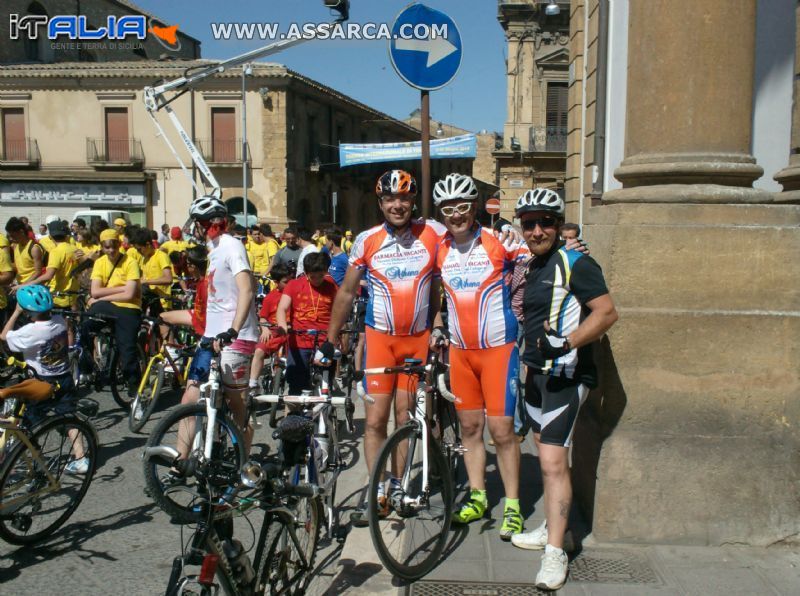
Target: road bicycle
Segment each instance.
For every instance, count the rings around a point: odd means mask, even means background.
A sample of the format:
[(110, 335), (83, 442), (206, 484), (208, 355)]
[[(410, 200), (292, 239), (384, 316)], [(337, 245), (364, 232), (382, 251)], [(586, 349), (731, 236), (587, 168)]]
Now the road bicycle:
[(79, 505), (87, 491), (96, 469), (98, 440), (94, 427), (79, 414), (59, 415), (46, 418), (32, 428), (26, 428), (22, 415), (26, 402), (39, 402), (52, 398), (54, 389), (50, 384), (36, 379), (28, 379), (0, 390), (0, 401), (16, 400), (11, 417), (0, 420), (0, 429), (3, 433), (4, 445), (0, 453), (0, 537), (13, 544), (24, 545), (35, 543), (54, 533), (66, 521)]
[[(314, 563), (322, 517), (322, 508), (318, 487), (304, 483), (295, 484), (288, 481), (285, 465), (271, 463), (264, 465), (249, 461), (242, 469), (237, 495), (216, 501), (206, 496), (198, 498), (200, 517), (189, 544), (174, 561), (166, 592), (167, 596), (182, 594), (216, 595), (220, 589), (226, 595), (301, 594), (305, 592)], [(233, 519), (260, 508), (265, 513), (252, 558), (239, 541), (233, 537)], [(198, 468), (196, 474), (201, 485), (208, 481), (203, 468)], [(299, 438), (288, 432), (281, 437), (287, 445)], [(190, 566), (200, 566), (199, 573), (189, 573)], [(281, 458), (285, 463), (292, 460)]]
[[(457, 458), (464, 450), (460, 440), (458, 423), (453, 404), (457, 398), (447, 389), (447, 367), (433, 351), (427, 364), (418, 359), (406, 359), (403, 365), (385, 368), (370, 368), (356, 374), (358, 380), (370, 375), (401, 374), (418, 378), (411, 418), (395, 430), (383, 444), (373, 466), (368, 489), (368, 515), (371, 538), (382, 563), (395, 576), (412, 581), (424, 576), (438, 563), (447, 541), (454, 501), (454, 482)], [(392, 458), (397, 458), (396, 467), (400, 472), (399, 488), (390, 485), (387, 492), (385, 471), (390, 468)], [(387, 494), (386, 507), (379, 504), (378, 494)], [(357, 391), (365, 393), (360, 382)]]
[[(163, 341), (161, 345), (159, 351), (150, 358), (140, 381), (135, 398), (130, 408), (128, 422), (131, 432), (137, 432), (142, 429), (154, 411), (166, 379), (170, 382), (173, 388), (177, 390), (185, 386), (186, 381), (195, 349), (194, 342)], [(179, 337), (184, 334), (172, 333), (173, 336)], [(171, 326), (172, 331), (181, 326)], [(192, 333), (189, 337), (194, 338)]]

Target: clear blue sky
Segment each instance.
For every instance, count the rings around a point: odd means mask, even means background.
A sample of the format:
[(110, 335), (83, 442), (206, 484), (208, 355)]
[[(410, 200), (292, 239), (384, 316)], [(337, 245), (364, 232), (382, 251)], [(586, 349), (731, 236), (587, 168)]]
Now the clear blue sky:
[[(461, 69), (452, 83), (443, 89), (431, 93), (431, 111), (433, 118), (473, 131), (484, 129), (501, 131), (506, 117), (505, 54), (504, 34), (496, 18), (497, 4), (495, 0), (425, 0), (424, 4), (447, 13), (457, 24), (463, 40), (464, 54)], [(419, 106), (419, 92), (402, 81), (394, 71), (389, 58), (387, 41), (328, 40), (305, 43), (270, 57), (265, 61), (278, 62), (401, 120)], [(284, 32), (291, 23), (325, 22), (331, 19), (321, 0), (226, 0), (219, 2), (199, 2), (195, 0), (133, 0), (136, 4), (170, 24), (177, 24), (180, 30), (202, 41), (203, 58), (225, 59), (259, 46), (262, 42), (253, 41), (213, 40), (210, 22), (278, 22)], [(399, 12), (408, 4), (408, 0), (351, 0), (351, 22), (392, 23)]]

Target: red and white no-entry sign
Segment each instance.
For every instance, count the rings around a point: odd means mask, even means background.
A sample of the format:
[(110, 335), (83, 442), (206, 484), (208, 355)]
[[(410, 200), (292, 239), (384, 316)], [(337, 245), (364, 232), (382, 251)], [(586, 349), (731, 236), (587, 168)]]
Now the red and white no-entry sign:
[(486, 201), (485, 208), (486, 212), (491, 215), (495, 215), (500, 213), (501, 207), (501, 203), (499, 199), (495, 198), (491, 198)]

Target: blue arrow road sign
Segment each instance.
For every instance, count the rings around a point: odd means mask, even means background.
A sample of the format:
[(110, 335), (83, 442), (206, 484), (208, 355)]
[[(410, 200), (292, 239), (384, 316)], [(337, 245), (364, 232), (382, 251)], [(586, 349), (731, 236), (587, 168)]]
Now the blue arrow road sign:
[(392, 39), (390, 45), (390, 54), (393, 66), (401, 78), (410, 85), (421, 90), (435, 90), (445, 86), (454, 78), (460, 66), (462, 57), (462, 42), (460, 34), (454, 21), (447, 15), (439, 11), (420, 4), (412, 4), (399, 14), (392, 28)]

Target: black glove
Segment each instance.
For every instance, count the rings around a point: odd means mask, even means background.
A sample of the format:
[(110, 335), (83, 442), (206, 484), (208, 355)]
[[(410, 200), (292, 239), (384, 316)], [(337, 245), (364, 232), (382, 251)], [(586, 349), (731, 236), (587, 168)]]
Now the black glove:
[(544, 338), (537, 339), (537, 346), (542, 356), (547, 360), (553, 360), (569, 353), (572, 349), (566, 337), (560, 335), (552, 329), (548, 329)]
[(443, 326), (437, 326), (432, 329), (431, 336), (435, 341), (435, 345), (441, 345), (444, 340), (450, 340), (449, 333), (447, 328)]
[(230, 327), (227, 331), (219, 333), (215, 338), (218, 342), (219, 340), (221, 347), (232, 343), (238, 336), (238, 331)]
[(319, 346), (318, 350), (325, 359), (332, 360), (335, 358), (335, 346), (330, 341), (326, 341)]

